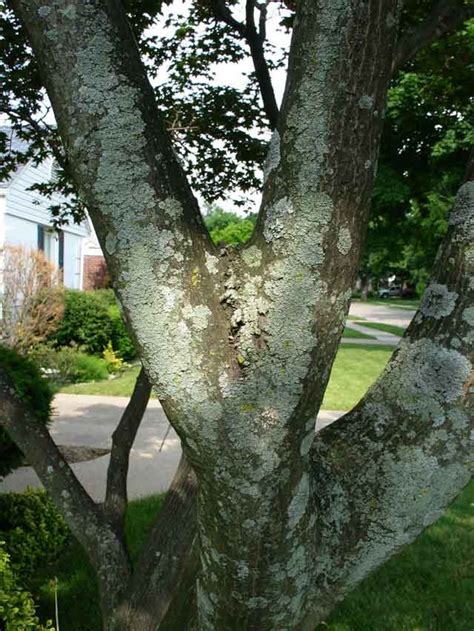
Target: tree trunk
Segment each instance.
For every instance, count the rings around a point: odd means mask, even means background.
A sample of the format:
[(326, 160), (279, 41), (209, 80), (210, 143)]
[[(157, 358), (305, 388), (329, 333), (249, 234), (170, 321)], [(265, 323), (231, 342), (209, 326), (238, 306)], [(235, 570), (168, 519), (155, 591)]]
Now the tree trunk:
[[(447, 245), (416, 322), (379, 383), (361, 406), (315, 438), (314, 421), (322, 400), (345, 321), (363, 240), (396, 38), (399, 8), (397, 0), (301, 0), (298, 4), (284, 102), (267, 161), (262, 207), (251, 243), (243, 249), (216, 250), (207, 235), (195, 201), (165, 133), (130, 30), (119, 2), (109, 0), (72, 1), (15, 0), (30, 33), (81, 196), (89, 209), (150, 382), (157, 388), (164, 410), (182, 440), (183, 450), (197, 477), (197, 518), (193, 512), (196, 487), (190, 472), (178, 486), (175, 511), (151, 536), (147, 553), (115, 600), (114, 614), (105, 616), (107, 631), (129, 629), (140, 618), (140, 630), (164, 627), (237, 630), (313, 629), (349, 589), (430, 523), (467, 480), (469, 346), (472, 342), (472, 285), (468, 281), (474, 259), (466, 235), (472, 235), (472, 184), (462, 188)], [(187, 560), (197, 522), (199, 565), (195, 595), (196, 609), (185, 622), (173, 608), (194, 597), (188, 581), (195, 565)], [(100, 557), (102, 577), (117, 566)], [(175, 599), (171, 587), (184, 590)]]

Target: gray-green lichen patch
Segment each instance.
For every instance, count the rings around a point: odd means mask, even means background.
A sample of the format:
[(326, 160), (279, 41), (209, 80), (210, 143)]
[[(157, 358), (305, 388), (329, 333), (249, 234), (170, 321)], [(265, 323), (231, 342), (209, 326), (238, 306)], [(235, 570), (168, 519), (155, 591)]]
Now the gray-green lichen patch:
[(76, 15), (76, 8), (75, 6), (71, 4), (72, 5), (67, 5), (65, 8), (60, 11), (63, 16), (68, 19), (73, 20), (75, 19)]
[(257, 267), (261, 264), (262, 256), (262, 252), (257, 246), (253, 245), (244, 249), (242, 252), (242, 258), (244, 262), (247, 266), (252, 268)]
[(183, 210), (182, 205), (179, 201), (172, 197), (167, 197), (166, 199), (159, 201), (158, 206), (168, 218), (175, 220), (181, 218), (183, 214)]
[(209, 308), (205, 305), (198, 305), (193, 307), (190, 305), (186, 305), (183, 310), (183, 315), (186, 320), (190, 321), (192, 327), (193, 327), (198, 331), (202, 331), (206, 329), (208, 325), (209, 319), (211, 318), (212, 314)]
[(106, 236), (105, 244), (105, 248), (107, 252), (109, 255), (113, 255), (115, 253), (117, 241), (116, 236), (111, 232), (109, 232)]
[(411, 416), (421, 420), (430, 421), (437, 427), (446, 421), (446, 405), (453, 403), (463, 395), (463, 387), (471, 372), (471, 363), (465, 356), (453, 349), (448, 349), (428, 339), (422, 339), (412, 343), (402, 341), (399, 353), (384, 376), (384, 388), (380, 394), (382, 406), (390, 402)]
[(339, 252), (343, 255), (347, 255), (349, 253), (352, 246), (352, 240), (350, 230), (344, 226), (339, 229), (337, 244), (337, 248)]
[(52, 8), (46, 5), (38, 8), (37, 13), (40, 17), (45, 18), (49, 16), (47, 15), (50, 15)]
[(288, 507), (288, 525), (290, 532), (296, 527), (306, 512), (308, 504), (310, 492), (310, 481), (307, 473), (303, 473), (294, 493), (292, 500)]
[(372, 109), (374, 103), (374, 99), (373, 96), (368, 95), (365, 95), (361, 96), (358, 102), (360, 108), (363, 109), (368, 109), (366, 110)]
[(474, 327), (474, 307), (468, 307), (463, 311), (462, 315), (462, 319), (469, 325), (473, 327)]
[(392, 12), (388, 12), (386, 16), (386, 24), (388, 28), (393, 28), (397, 23), (397, 18)]
[(469, 241), (472, 240), (474, 231), (474, 181), (470, 181), (463, 184), (463, 186), (459, 189), (454, 206), (453, 210), (449, 218), (449, 224), (458, 227), (460, 231), (459, 237)]
[(264, 181), (266, 181), (271, 172), (279, 166), (280, 161), (281, 157), (280, 152), (280, 144), (281, 142), (280, 135), (277, 129), (275, 129), (272, 135), (269, 146), (263, 169), (264, 173)]
[(268, 211), (263, 233), (267, 242), (272, 242), (282, 237), (287, 223), (288, 217), (294, 213), (293, 207), (290, 201), (286, 198), (282, 198), (273, 205)]
[(219, 259), (215, 256), (207, 252), (205, 254), (205, 264), (208, 271), (211, 275), (217, 274), (218, 270), (218, 267)]
[(431, 317), (438, 319), (445, 317), (451, 314), (455, 307), (458, 296), (457, 292), (450, 292), (446, 286), (438, 283), (432, 282), (426, 289), (420, 309), (424, 316)]

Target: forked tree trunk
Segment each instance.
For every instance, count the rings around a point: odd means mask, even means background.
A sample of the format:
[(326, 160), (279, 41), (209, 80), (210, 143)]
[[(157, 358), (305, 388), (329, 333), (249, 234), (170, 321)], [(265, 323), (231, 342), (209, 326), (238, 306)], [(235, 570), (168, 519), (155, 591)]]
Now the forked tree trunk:
[[(146, 370), (177, 433), (198, 480), (197, 517), (199, 568), (190, 620), (178, 619), (184, 602), (171, 596), (163, 569), (169, 566), (175, 586), (185, 585), (193, 602), (193, 564), (188, 565), (183, 551), (193, 541), (192, 502), (196, 490), (192, 484), (175, 510), (185, 520), (165, 523), (140, 564), (106, 613), (106, 631), (158, 628), (161, 620), (180, 629), (221, 630), (313, 629), (349, 589), (438, 516), (440, 510), (467, 481), (469, 345), (472, 341), (472, 309), (468, 305), (473, 258), (466, 235), (472, 230), (472, 191), (469, 183), (462, 189), (446, 248), (418, 317), (386, 373), (361, 406), (315, 438), (314, 425), (344, 324), (367, 221), (370, 192), (375, 172), (384, 104), (393, 61), (399, 11), (396, 1), (302, 0), (298, 3), (283, 110), (269, 150), (261, 211), (251, 243), (245, 249), (216, 252), (205, 230), (196, 204), (159, 121), (153, 97), (120, 4), (114, 0), (53, 0), (15, 0), (37, 54), (78, 188), (90, 212)], [(177, 532), (167, 543), (161, 535), (172, 524)]]

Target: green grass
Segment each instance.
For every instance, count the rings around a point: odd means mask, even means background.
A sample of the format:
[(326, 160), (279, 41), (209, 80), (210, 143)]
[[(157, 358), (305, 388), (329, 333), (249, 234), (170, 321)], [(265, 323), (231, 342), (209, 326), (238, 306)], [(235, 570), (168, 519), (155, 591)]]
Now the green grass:
[[(59, 621), (61, 631), (102, 631), (101, 618), (96, 578), (85, 554), (79, 544), (72, 537), (64, 552), (56, 564), (46, 568), (41, 568), (30, 588), (32, 592), (38, 594), (38, 613), (41, 620), (54, 619), (54, 594), (51, 579), (57, 576), (58, 582)], [(154, 521), (164, 499), (164, 495), (158, 495), (135, 501), (129, 503), (126, 521), (126, 533), (132, 560), (136, 560), (147, 533)]]
[(370, 298), (366, 300), (355, 300), (352, 302), (364, 302), (391, 307), (398, 308), (413, 310), (418, 308), (420, 303), (420, 298), (408, 299), (392, 297), (392, 298), (383, 299), (379, 298)]
[(405, 331), (405, 328), (394, 325), (382, 323), (364, 322), (363, 326), (393, 334), (402, 337)]
[[(424, 532), (418, 539), (369, 577), (341, 603), (329, 620), (318, 627), (317, 631), (472, 631), (474, 615), (474, 559), (472, 552), (474, 541), (474, 520), (472, 508), (474, 504), (474, 483), (471, 483), (450, 507), (439, 521)], [(58, 590), (61, 631), (100, 631), (101, 625), (95, 576), (77, 542), (72, 541), (57, 565), (42, 569), (36, 580), (41, 619), (52, 618), (54, 609), (53, 592), (49, 581), (55, 575), (58, 579)], [(127, 518), (127, 535), (135, 558), (163, 500), (163, 496), (155, 496), (130, 503)]]
[(74, 384), (61, 388), (61, 392), (71, 394), (103, 395), (106, 396), (121, 396), (130, 397), (141, 366), (133, 366), (127, 369), (119, 376), (113, 379), (103, 381)]
[(339, 410), (351, 409), (362, 397), (370, 386), (377, 378), (393, 352), (392, 347), (367, 345), (361, 346), (346, 344), (339, 348), (332, 370), (330, 379), (322, 405), (322, 409)]
[[(340, 347), (337, 354), (332, 371), (330, 380), (323, 403), (323, 409), (340, 410), (349, 409), (355, 405), (378, 376), (388, 360), (393, 350), (389, 347), (383, 346), (356, 346), (349, 343)], [(77, 384), (65, 387), (61, 390), (63, 393), (130, 397), (140, 367), (135, 366), (125, 372), (114, 380)]]
[(342, 337), (345, 338), (367, 339), (376, 339), (375, 336), (369, 335), (355, 330), (349, 327), (345, 327)]

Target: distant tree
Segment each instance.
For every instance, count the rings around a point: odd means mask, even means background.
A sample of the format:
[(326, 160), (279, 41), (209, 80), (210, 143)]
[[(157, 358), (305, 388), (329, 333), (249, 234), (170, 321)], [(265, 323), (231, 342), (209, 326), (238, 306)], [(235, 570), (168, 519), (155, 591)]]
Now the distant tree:
[[(474, 140), (471, 122), (474, 116), (474, 105), (471, 98), (472, 62), (474, 55), (474, 21), (470, 20), (463, 28), (419, 51), (415, 57), (404, 64), (394, 78), (389, 89), (378, 171), (374, 186), (367, 240), (361, 266), (361, 276), (377, 279), (395, 274), (417, 286), (420, 293), (429, 279), (432, 262), (448, 226), (448, 216)], [(406, 3), (405, 13), (415, 19), (419, 17), (419, 9), (411, 3)]]
[(214, 207), (209, 213), (204, 216), (204, 221), (207, 228), (213, 241), (217, 245), (223, 244), (226, 245), (243, 245), (250, 239), (256, 223), (256, 214), (251, 214), (245, 217), (240, 216), (233, 212), (226, 212), (218, 207)]

